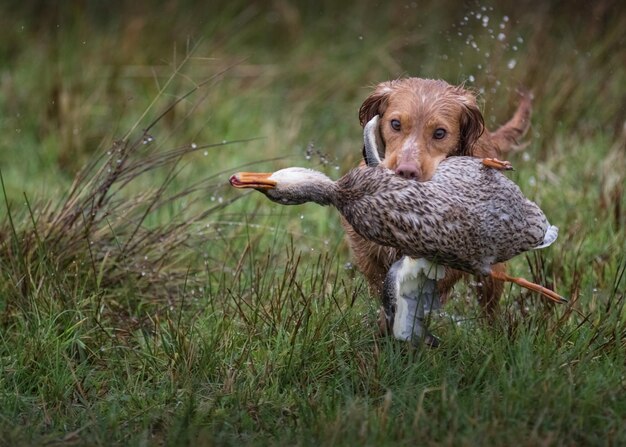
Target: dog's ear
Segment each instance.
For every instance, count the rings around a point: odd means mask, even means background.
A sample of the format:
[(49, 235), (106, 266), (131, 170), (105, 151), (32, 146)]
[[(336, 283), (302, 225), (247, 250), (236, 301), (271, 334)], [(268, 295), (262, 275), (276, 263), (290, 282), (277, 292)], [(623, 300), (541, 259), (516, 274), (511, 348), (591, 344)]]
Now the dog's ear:
[(485, 128), (483, 116), (479, 109), (474, 96), (470, 94), (468, 95), (464, 95), (463, 106), (460, 122), (460, 138), (458, 151), (458, 155), (464, 155), (469, 156), (473, 154), (474, 145), (483, 133)]
[(367, 97), (359, 109), (359, 120), (362, 127), (364, 127), (374, 116), (378, 115), (382, 116), (387, 106), (387, 102), (390, 94), (393, 90), (392, 81), (388, 82), (379, 83), (374, 91), (374, 92)]
[[(361, 126), (364, 128), (365, 136), (369, 135), (370, 140), (376, 142), (376, 151), (381, 159), (385, 159), (385, 144), (380, 133), (380, 127), (379, 118), (374, 118), (382, 116), (387, 107), (387, 103), (390, 95), (393, 90), (394, 81), (379, 83), (374, 92), (367, 97), (359, 109), (359, 118)], [(368, 165), (372, 162), (368, 156), (366, 147), (364, 145), (363, 152), (363, 156), (364, 160)]]

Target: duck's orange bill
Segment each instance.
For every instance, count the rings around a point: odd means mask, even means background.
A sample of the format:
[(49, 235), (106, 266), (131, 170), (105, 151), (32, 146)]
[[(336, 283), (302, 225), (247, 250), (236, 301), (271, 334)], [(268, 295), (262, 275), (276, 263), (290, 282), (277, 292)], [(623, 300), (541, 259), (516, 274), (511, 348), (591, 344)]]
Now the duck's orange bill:
[(272, 189), (276, 187), (277, 182), (269, 178), (273, 174), (271, 173), (240, 172), (231, 176), (229, 180), (232, 186), (238, 188)]

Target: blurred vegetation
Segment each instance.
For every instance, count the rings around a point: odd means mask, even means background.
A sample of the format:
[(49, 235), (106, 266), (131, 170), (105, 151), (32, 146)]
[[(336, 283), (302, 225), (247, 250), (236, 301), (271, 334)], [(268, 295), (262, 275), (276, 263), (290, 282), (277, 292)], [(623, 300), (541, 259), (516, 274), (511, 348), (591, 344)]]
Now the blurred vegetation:
[[(626, 444), (626, 311), (626, 191), (626, 8), (622, 2), (421, 2), (171, 1), (167, 2), (7, 1), (0, 4), (0, 170), (4, 194), (0, 214), (0, 346), (1, 444), (305, 444), (376, 445), (401, 442), (463, 445)], [(515, 288), (507, 290), (498, 321), (488, 325), (480, 316), (471, 287), (460, 285), (446, 312), (463, 318), (462, 325), (443, 315), (432, 323), (445, 344), (439, 350), (421, 351), (375, 335), (376, 302), (350, 264), (337, 213), (315, 206), (280, 208), (253, 194), (243, 195), (226, 187), (228, 175), (249, 163), (258, 171), (299, 164), (338, 176), (359, 162), (361, 137), (357, 109), (376, 83), (401, 76), (440, 78), (476, 89), (490, 129), (507, 120), (515, 107), (518, 88), (529, 88), (536, 96), (528, 147), (510, 157), (517, 170), (512, 177), (561, 229), (559, 241), (550, 250), (513, 260), (510, 268), (572, 297), (572, 307), (555, 309)]]

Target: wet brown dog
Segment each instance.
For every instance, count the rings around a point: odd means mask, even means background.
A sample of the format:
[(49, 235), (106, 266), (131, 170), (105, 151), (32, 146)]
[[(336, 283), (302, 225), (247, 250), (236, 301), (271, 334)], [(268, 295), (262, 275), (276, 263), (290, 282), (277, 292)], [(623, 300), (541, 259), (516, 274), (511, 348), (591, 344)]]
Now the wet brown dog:
[[(395, 171), (398, 175), (418, 181), (427, 181), (432, 177), (439, 163), (448, 156), (467, 155), (483, 158), (500, 158), (517, 146), (519, 140), (529, 128), (532, 103), (531, 94), (522, 94), (518, 109), (508, 122), (493, 132), (489, 132), (486, 128), (474, 94), (463, 87), (450, 85), (444, 81), (415, 78), (405, 78), (378, 84), (373, 93), (366, 98), (359, 111), (359, 117), (362, 127), (376, 115), (380, 116), (380, 138), (385, 152), (380, 154), (384, 166)], [(389, 268), (399, 257), (395, 250), (364, 240), (345, 221), (343, 222), (356, 266), (366, 277), (373, 293), (379, 295), (386, 274)], [(487, 313), (493, 313), (504, 288), (501, 282), (486, 277), (478, 279), (480, 302)], [(444, 297), (464, 274), (455, 270), (448, 270), (445, 277), (437, 284)], [(495, 268), (504, 272), (504, 264), (499, 264)]]

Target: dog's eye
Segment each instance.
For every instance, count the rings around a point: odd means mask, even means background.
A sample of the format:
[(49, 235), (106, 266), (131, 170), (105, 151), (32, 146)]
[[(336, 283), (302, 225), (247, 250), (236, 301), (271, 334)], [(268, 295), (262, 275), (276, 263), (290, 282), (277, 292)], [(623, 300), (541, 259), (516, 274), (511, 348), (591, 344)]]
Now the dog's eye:
[(393, 129), (397, 131), (398, 131), (401, 129), (401, 125), (400, 121), (396, 119), (392, 119), (390, 123)]
[(446, 130), (442, 128), (437, 128), (432, 136), (436, 139), (443, 139), (446, 135)]

